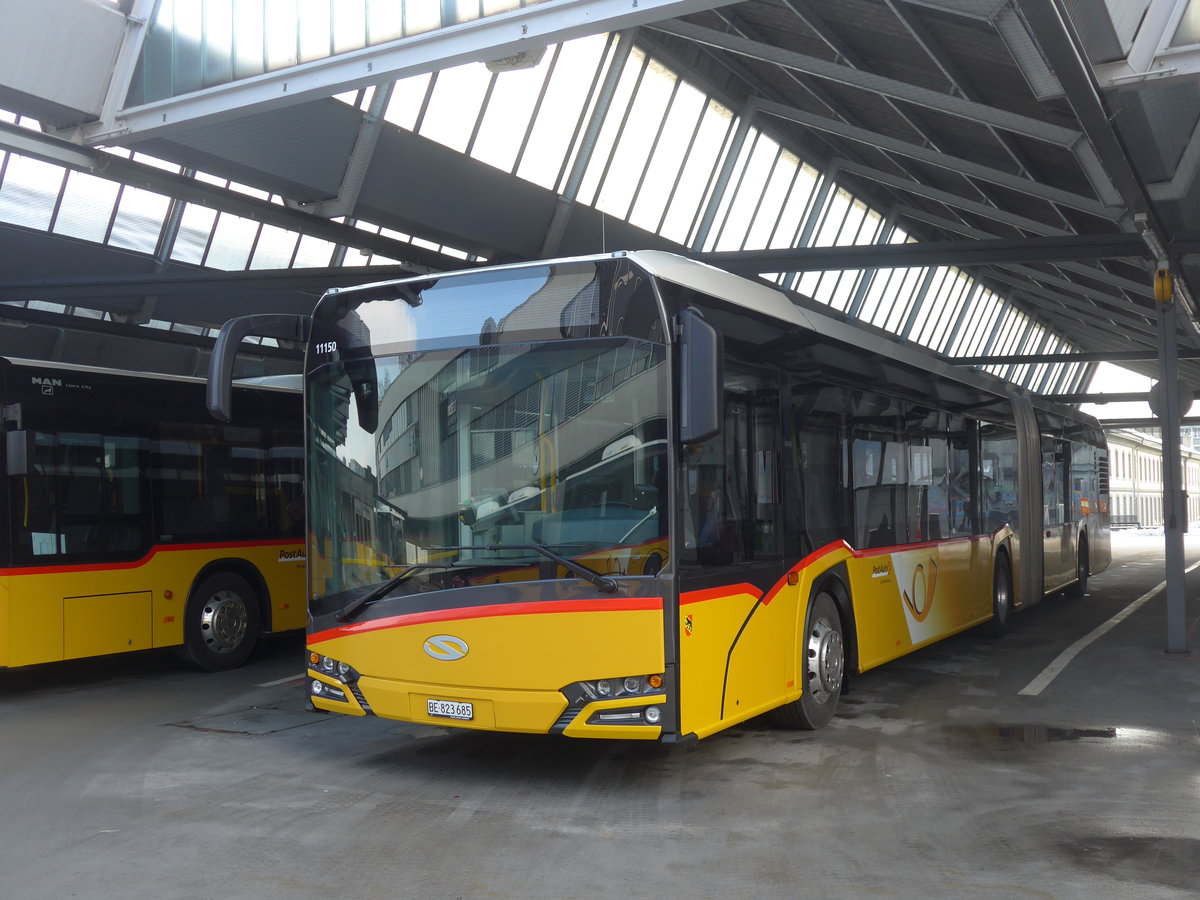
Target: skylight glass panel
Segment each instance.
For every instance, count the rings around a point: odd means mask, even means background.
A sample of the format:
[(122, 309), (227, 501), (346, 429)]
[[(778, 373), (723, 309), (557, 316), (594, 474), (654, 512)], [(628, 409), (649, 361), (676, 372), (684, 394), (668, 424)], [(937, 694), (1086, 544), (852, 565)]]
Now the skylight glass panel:
[(404, 35), (410, 35), (427, 32), (439, 28), (442, 24), (441, 5), (440, 0), (402, 0), (404, 13)]
[(251, 249), (258, 232), (259, 224), (250, 219), (222, 212), (218, 217), (204, 265), (223, 270), (242, 270), (246, 268)]
[(680, 168), (687, 158), (706, 105), (706, 98), (700, 91), (676, 79), (676, 89), (646, 169), (643, 181), (630, 216), (631, 223), (652, 232), (657, 232), (662, 224), (669, 200), (676, 186)]
[(10, 153), (5, 166), (0, 184), (0, 221), (20, 226), (44, 231), (48, 229), (65, 175), (65, 169), (52, 164)]
[(325, 240), (307, 235), (302, 237), (298, 246), (293, 264), (294, 267), (328, 267), (331, 263), (337, 245)]
[(259, 235), (249, 269), (272, 269), (287, 268), (290, 264), (300, 238), (298, 233), (280, 227), (264, 224)]
[(816, 189), (818, 174), (814, 168), (800, 163), (794, 175), (782, 212), (776, 224), (769, 246), (781, 249), (795, 246), (807, 211)]
[(264, 6), (260, 3), (250, 3), (242, 1), (234, 4), (233, 45), (232, 61), (235, 78), (245, 78), (264, 72), (264, 48), (266, 39), (264, 13)]
[(273, 26), (266, 30), (266, 37), (264, 46), (267, 70), (272, 71), (298, 63), (297, 40), (298, 19), (297, 0), (264, 0), (264, 20)]
[(81, 172), (71, 171), (67, 176), (58, 211), (52, 229), (54, 233), (95, 242), (103, 242), (114, 209), (120, 187), (117, 183)]
[(432, 77), (431, 72), (399, 80), (395, 84), (384, 118), (402, 129), (412, 130), (416, 128), (419, 115), (426, 99)]
[(184, 209), (171, 253), (171, 258), (176, 261), (198, 265), (203, 263), (204, 257), (218, 213), (213, 209), (195, 204), (187, 204)]
[(366, 21), (367, 35), (369, 42), (373, 44), (395, 39), (403, 35), (404, 9), (404, 4), (395, 0), (386, 0), (382, 2), (374, 0), (366, 5)]
[(553, 75), (549, 80), (544, 98), (530, 132), (529, 140), (515, 173), (520, 177), (549, 189), (561, 188), (559, 177), (572, 148), (575, 129), (594, 102), (592, 91), (610, 43), (608, 36), (595, 35), (563, 44)]
[(541, 65), (534, 68), (503, 72), (497, 75), (492, 93), (484, 110), (480, 127), (472, 152), (473, 157), (511, 174), (516, 165), (518, 153), (527, 133), (539, 95), (550, 68), (551, 54), (546, 54)]
[(645, 54), (634, 49), (626, 60), (609, 108), (606, 113), (583, 178), (579, 195), (581, 202), (594, 206), (611, 157), (614, 152), (625, 114), (633, 100), (633, 93), (638, 81)]
[(656, 138), (662, 129), (677, 78), (661, 66), (649, 61), (642, 72), (640, 82), (634, 94), (621, 132), (621, 136), (612, 156), (609, 171), (596, 204), (598, 208), (624, 219), (628, 216), (635, 198), (635, 190), (644, 186), (644, 176)]
[(483, 65), (469, 64), (439, 71), (424, 118), (418, 133), (461, 153), (465, 152), (477, 119), (492, 74)]
[(122, 190), (108, 243), (113, 246), (149, 254), (154, 254), (170, 205), (170, 197), (126, 184)]
[(710, 191), (735, 122), (732, 110), (711, 100), (706, 105), (702, 120), (689, 154), (683, 165), (675, 191), (670, 201), (661, 231), (664, 236), (682, 244), (690, 240)]
[(331, 8), (329, 0), (297, 0), (297, 9), (298, 51), (300, 62), (306, 62), (326, 58), (331, 54), (332, 33)]
[(334, 53), (341, 53), (362, 48), (365, 44), (367, 37), (367, 5), (392, 5), (373, 0), (340, 0), (334, 8), (331, 20), (332, 35), (331, 48)]
[(779, 155), (779, 145), (761, 132), (756, 132), (748, 154), (744, 154), (742, 160), (744, 164), (738, 174), (735, 189), (727, 194), (731, 200), (715, 244), (717, 250), (735, 250), (744, 248), (760, 201), (763, 196)]

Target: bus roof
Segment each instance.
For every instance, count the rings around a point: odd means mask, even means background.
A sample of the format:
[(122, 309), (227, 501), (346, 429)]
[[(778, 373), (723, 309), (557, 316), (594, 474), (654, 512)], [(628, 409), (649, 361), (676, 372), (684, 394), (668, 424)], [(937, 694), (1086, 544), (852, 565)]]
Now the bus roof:
[(633, 250), (475, 267), (335, 290), (330, 292), (340, 296), (357, 292), (375, 293), (389, 285), (497, 271), (570, 263), (597, 262), (615, 259), (626, 259), (655, 278), (694, 290), (817, 333), (846, 345), (868, 350), (907, 366), (1002, 396), (1011, 393), (1028, 396), (1036, 407), (1054, 411), (1099, 427), (1099, 420), (1075, 408), (1041, 397), (1019, 386), (976, 368), (956, 365), (947, 357), (919, 344), (823, 305), (816, 301), (672, 252), (657, 250)]

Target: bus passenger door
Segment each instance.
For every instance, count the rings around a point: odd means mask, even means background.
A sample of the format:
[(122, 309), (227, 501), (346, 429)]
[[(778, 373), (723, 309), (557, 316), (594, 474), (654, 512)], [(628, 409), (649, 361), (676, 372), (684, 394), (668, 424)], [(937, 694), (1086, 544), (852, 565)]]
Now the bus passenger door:
[(1071, 506), (1068, 493), (1068, 478), (1070, 454), (1069, 445), (1062, 441), (1043, 435), (1042, 441), (1044, 591), (1049, 592), (1065, 586), (1075, 576), (1075, 530), (1071, 518)]

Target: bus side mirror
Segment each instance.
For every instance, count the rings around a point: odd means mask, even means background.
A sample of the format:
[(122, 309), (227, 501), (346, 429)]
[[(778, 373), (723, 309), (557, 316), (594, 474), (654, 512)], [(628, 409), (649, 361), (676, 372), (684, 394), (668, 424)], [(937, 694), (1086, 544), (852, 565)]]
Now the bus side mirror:
[(723, 338), (695, 309), (684, 309), (679, 316), (680, 329), (680, 441), (686, 444), (702, 442), (720, 433), (723, 417)]
[(24, 430), (14, 430), (6, 433), (6, 471), (9, 476), (24, 476), (29, 474), (30, 466), (31, 433)]
[(307, 341), (310, 322), (310, 316), (287, 314), (257, 314), (233, 318), (224, 323), (214, 345), (209, 363), (206, 396), (207, 407), (213, 418), (226, 423), (232, 421), (232, 399), (233, 371), (239, 347), (246, 336), (254, 335), (277, 338), (302, 344)]

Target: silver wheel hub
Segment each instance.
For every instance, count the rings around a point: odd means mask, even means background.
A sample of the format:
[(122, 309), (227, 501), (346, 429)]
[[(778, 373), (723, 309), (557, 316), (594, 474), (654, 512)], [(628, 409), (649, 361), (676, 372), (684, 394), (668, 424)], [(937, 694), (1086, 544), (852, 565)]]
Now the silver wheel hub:
[(1009, 608), (1009, 589), (1007, 579), (1002, 576), (996, 578), (995, 589), (995, 616), (1002, 621), (1006, 620)]
[(813, 623), (808, 636), (807, 656), (808, 676), (808, 688), (814, 700), (819, 703), (825, 703), (833, 695), (840, 691), (844, 672), (844, 647), (841, 633), (830, 625), (825, 619), (820, 619)]
[(200, 623), (200, 632), (207, 648), (213, 652), (221, 654), (235, 650), (244, 641), (248, 628), (248, 615), (244, 599), (238, 594), (232, 591), (224, 590), (216, 593), (209, 597), (201, 612)]

